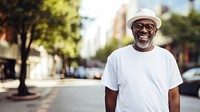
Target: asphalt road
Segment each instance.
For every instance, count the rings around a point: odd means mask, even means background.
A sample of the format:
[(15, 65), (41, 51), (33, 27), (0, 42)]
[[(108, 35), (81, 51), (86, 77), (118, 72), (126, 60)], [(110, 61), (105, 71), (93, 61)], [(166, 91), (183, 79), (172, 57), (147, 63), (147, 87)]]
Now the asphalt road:
[(104, 96), (102, 91), (104, 87), (95, 85), (96, 86), (76, 86), (64, 87), (60, 87), (55, 94), (56, 94), (56, 96), (53, 101), (48, 110), (48, 112), (105, 112), (104, 109)]
[[(105, 112), (104, 108), (104, 87), (100, 86), (98, 81), (92, 84), (91, 82), (90, 85), (87, 81), (87, 80), (76, 80), (79, 82), (75, 83), (76, 82), (74, 79), (74, 85), (68, 86), (64, 86), (65, 85), (64, 83), (60, 85), (64, 85), (61, 87), (58, 87), (57, 91), (53, 93), (54, 98), (52, 103), (50, 105), (48, 112)], [(181, 112), (200, 112), (200, 98), (182, 95), (181, 96), (180, 101), (181, 99)], [(84, 84), (87, 82), (89, 84)], [(80, 84), (78, 85), (75, 84)]]
[[(33, 92), (35, 91), (41, 93), (41, 97), (40, 99), (25, 101), (11, 101), (5, 98), (7, 94), (8, 93), (16, 91), (15, 86), (19, 85), (18, 84), (18, 81), (10, 82), (7, 83), (2, 86), (12, 88), (14, 89), (9, 89), (9, 92), (5, 92), (1, 91), (0, 94), (0, 112), (54, 112), (105, 112), (104, 108), (104, 87), (103, 87), (99, 84), (99, 80), (95, 80), (75, 79), (65, 79), (61, 80), (58, 79), (54, 80), (31, 81), (26, 82), (30, 85), (34, 85), (37, 87), (29, 89)], [(181, 112), (200, 112), (200, 98), (189, 96), (181, 95)], [(2, 88), (0, 89), (4, 89), (6, 88)]]
[(191, 96), (181, 95), (180, 99), (181, 103), (181, 112), (200, 112), (200, 98), (195, 97)]

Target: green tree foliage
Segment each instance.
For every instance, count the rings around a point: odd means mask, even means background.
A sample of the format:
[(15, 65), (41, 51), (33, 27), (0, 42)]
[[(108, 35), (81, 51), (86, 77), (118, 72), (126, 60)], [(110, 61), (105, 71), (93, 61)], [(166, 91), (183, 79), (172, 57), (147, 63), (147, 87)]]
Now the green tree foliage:
[(93, 58), (95, 59), (99, 59), (104, 62), (106, 62), (107, 58), (112, 52), (120, 47), (123, 47), (129, 44), (132, 44), (133, 42), (133, 38), (131, 37), (126, 36), (121, 39), (112, 38), (106, 45), (105, 47), (98, 50), (95, 57)]
[(42, 9), (43, 10), (51, 13), (46, 13), (45, 17), (49, 19), (47, 20), (45, 19), (43, 24), (40, 24), (38, 33), (42, 34), (37, 42), (39, 44), (44, 45), (47, 50), (52, 53), (56, 50), (57, 53), (66, 55), (66, 56), (71, 58), (77, 57), (79, 52), (78, 51), (77, 47), (78, 43), (80, 40), (80, 26), (79, 28), (81, 18), (78, 12), (79, 8), (80, 2), (79, 0), (46, 0), (45, 2), (44, 0), (44, 5)]
[(76, 46), (80, 39), (79, 29), (80, 17), (78, 13), (79, 8), (80, 0), (0, 0), (0, 27), (10, 26), (16, 29), (16, 32), (19, 38), (20, 36), (21, 56), (21, 65), (20, 80), (20, 84), (18, 88), (18, 95), (23, 96), (31, 94), (29, 93), (25, 83), (27, 67), (26, 60), (27, 60), (32, 42), (38, 40), (37, 43), (45, 46), (49, 52), (53, 52), (56, 48), (57, 53), (61, 54), (64, 56), (73, 57), (77, 57), (77, 51)]
[(200, 50), (200, 49), (198, 49), (200, 46), (199, 44), (200, 40), (200, 13), (194, 10), (192, 10), (189, 14), (188, 16), (183, 16), (178, 14), (174, 14), (174, 12), (169, 19), (165, 20), (163, 20), (163, 24), (161, 30), (162, 33), (168, 37), (173, 39), (174, 42), (177, 43), (180, 48), (184, 48), (183, 46), (187, 43), (191, 49), (192, 48), (195, 52), (196, 51)]

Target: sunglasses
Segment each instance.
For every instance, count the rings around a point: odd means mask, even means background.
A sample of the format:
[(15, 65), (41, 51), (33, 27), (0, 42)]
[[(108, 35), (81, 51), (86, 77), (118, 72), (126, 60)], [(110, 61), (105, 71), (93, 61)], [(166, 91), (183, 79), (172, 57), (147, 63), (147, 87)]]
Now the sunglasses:
[(146, 30), (149, 31), (153, 31), (151, 30), (155, 29), (155, 25), (153, 24), (146, 24), (138, 23), (134, 23), (133, 25), (133, 29), (134, 28), (137, 30), (141, 30), (145, 27)]

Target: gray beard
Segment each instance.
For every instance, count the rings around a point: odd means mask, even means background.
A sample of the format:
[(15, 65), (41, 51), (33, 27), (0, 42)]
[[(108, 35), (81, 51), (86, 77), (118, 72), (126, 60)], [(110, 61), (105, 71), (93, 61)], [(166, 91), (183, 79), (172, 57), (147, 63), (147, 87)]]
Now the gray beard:
[(136, 38), (136, 43), (135, 44), (139, 47), (143, 49), (148, 48), (151, 46), (151, 42), (150, 41), (146, 44), (143, 44), (139, 43), (137, 39)]

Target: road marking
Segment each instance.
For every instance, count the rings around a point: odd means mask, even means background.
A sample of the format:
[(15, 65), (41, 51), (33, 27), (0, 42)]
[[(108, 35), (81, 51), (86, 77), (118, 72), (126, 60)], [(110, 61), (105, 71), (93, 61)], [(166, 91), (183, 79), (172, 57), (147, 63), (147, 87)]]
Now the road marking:
[(42, 104), (42, 106), (36, 111), (39, 112), (47, 112), (49, 107), (50, 107), (51, 102), (52, 103), (58, 92), (58, 88), (54, 88), (56, 89), (53, 89), (53, 91)]

